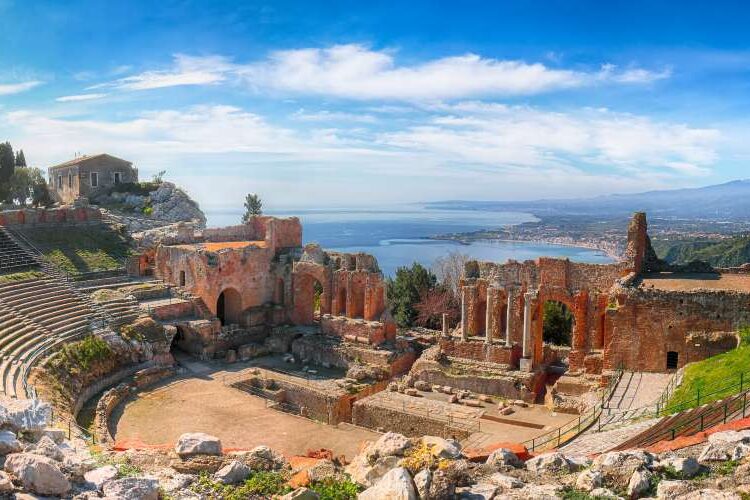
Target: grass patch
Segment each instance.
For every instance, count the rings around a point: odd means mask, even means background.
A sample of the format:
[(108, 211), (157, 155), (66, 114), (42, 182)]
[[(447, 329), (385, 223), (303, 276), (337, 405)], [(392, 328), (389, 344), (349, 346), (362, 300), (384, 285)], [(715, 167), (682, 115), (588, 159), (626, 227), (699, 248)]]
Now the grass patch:
[(666, 412), (673, 413), (688, 408), (698, 406), (697, 397), (700, 393), (700, 405), (712, 402), (739, 392), (740, 372), (745, 374), (744, 386), (750, 389), (750, 344), (750, 327), (745, 327), (740, 330), (740, 345), (735, 349), (686, 366), (683, 380), (681, 384), (675, 391), (666, 408)]
[(321, 481), (314, 482), (309, 485), (309, 489), (316, 492), (319, 496), (321, 500), (356, 500), (358, 493), (363, 489), (349, 479), (340, 479), (328, 478)]
[(257, 471), (253, 473), (243, 484), (235, 486), (213, 481), (208, 474), (202, 473), (197, 481), (191, 486), (191, 490), (194, 492), (212, 499), (231, 500), (245, 500), (249, 498), (270, 498), (275, 495), (283, 495), (293, 490), (286, 484), (287, 480), (283, 474), (276, 472)]
[(0, 275), (0, 283), (18, 282), (33, 279), (41, 278), (45, 276), (43, 272), (37, 271), (24, 271), (22, 272), (17, 272), (8, 274)]
[(51, 358), (50, 363), (54, 368), (60, 369), (72, 374), (86, 372), (94, 362), (108, 359), (114, 355), (114, 353), (108, 344), (99, 337), (93, 335), (76, 342), (66, 344)]
[(71, 226), (63, 228), (36, 228), (24, 230), (24, 234), (41, 250), (45, 257), (66, 272), (73, 275), (82, 273), (108, 271), (122, 268), (125, 260), (132, 252), (129, 239), (106, 226), (93, 226), (79, 227)]

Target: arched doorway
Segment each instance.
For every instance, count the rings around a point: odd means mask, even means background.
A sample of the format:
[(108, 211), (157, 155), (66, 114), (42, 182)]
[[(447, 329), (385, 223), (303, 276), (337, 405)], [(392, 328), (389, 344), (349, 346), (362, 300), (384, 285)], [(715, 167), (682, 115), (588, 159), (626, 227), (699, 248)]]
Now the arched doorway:
[(575, 320), (573, 312), (567, 305), (562, 302), (552, 300), (544, 301), (543, 308), (543, 326), (542, 330), (544, 343), (553, 345), (570, 347), (572, 343), (573, 330), (575, 325)]
[(242, 309), (242, 299), (240, 293), (233, 288), (226, 288), (219, 296), (217, 300), (216, 311), (216, 315), (220, 320), (222, 325), (235, 324), (239, 324), (240, 316)]
[(339, 287), (338, 297), (337, 301), (338, 309), (337, 314), (340, 316), (346, 316), (347, 291), (346, 287)]

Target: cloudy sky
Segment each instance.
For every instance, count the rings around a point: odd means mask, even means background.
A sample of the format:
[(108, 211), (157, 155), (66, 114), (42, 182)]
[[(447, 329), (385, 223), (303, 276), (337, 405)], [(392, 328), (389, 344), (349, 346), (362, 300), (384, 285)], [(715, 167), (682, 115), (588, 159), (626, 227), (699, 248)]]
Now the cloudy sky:
[(135, 162), (145, 178), (161, 170), (188, 189), (206, 207), (240, 207), (245, 192), (258, 192), (270, 207), (384, 205), (400, 202), (451, 199), (522, 199), (581, 196), (709, 184), (750, 177), (750, 9), (745, 2), (565, 1), (358, 2), (138, 1), (129, 2), (0, 0), (0, 140), (10, 140), (34, 166), (46, 167), (79, 154), (107, 152)]

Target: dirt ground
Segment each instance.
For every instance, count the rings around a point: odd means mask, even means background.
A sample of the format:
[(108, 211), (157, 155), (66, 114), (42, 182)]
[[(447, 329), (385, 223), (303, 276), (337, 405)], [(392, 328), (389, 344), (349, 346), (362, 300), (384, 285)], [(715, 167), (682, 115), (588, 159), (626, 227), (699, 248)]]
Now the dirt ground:
[(750, 275), (734, 274), (679, 273), (658, 273), (648, 275), (643, 278), (643, 282), (644, 286), (648, 287), (652, 286), (657, 289), (681, 291), (697, 289), (733, 290), (746, 292), (750, 292)]
[(335, 427), (267, 408), (265, 400), (224, 385), (223, 377), (237, 373), (224, 371), (207, 364), (191, 361), (187, 375), (165, 382), (118, 407), (112, 417), (117, 447), (126, 448), (151, 447), (170, 448), (181, 434), (187, 432), (203, 432), (220, 437), (225, 449), (250, 449), (259, 445), (266, 445), (287, 455), (304, 454), (309, 450), (328, 448), (336, 455), (344, 455), (350, 459), (357, 454), (363, 441), (376, 439), (380, 436), (376, 432), (344, 424)]

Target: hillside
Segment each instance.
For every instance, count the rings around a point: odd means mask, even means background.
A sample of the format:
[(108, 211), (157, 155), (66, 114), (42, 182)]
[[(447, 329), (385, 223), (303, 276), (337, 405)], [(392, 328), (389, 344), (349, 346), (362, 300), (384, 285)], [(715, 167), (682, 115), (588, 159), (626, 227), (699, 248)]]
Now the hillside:
[(747, 219), (750, 215), (750, 180), (736, 180), (727, 183), (697, 188), (651, 191), (642, 193), (609, 195), (587, 198), (564, 200), (559, 199), (524, 201), (467, 201), (457, 200), (426, 203), (427, 208), (462, 210), (509, 210), (524, 211), (540, 215), (558, 215), (562, 214), (579, 215), (594, 215), (598, 217), (611, 217), (628, 215), (636, 211), (645, 211), (651, 216), (678, 218), (690, 218), (720, 220)]
[(684, 264), (696, 260), (707, 262), (715, 267), (737, 267), (750, 261), (750, 236), (745, 235), (718, 241), (693, 240), (689, 241), (656, 240), (652, 243), (659, 257), (673, 264)]

